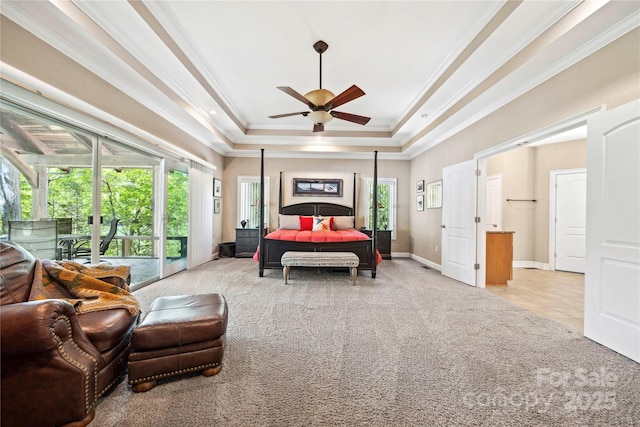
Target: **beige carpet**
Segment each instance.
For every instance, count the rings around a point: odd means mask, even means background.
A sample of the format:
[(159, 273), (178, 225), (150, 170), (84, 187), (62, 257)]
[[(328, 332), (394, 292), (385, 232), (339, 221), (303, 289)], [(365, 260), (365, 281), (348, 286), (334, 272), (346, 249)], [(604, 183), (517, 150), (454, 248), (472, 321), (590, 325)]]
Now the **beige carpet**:
[(351, 286), (347, 271), (291, 270), (290, 285), (284, 287), (281, 270), (267, 270), (264, 278), (259, 278), (254, 260), (224, 258), (171, 277), (135, 292), (145, 310), (157, 296), (210, 292), (223, 293), (229, 304), (229, 322), (223, 368), (216, 377), (189, 376), (165, 381), (147, 393), (133, 394), (125, 380), (99, 402), (93, 426), (396, 426), (629, 426), (640, 425), (640, 365), (562, 326), (481, 289), (472, 288), (449, 279), (408, 259), (383, 261), (374, 280), (367, 271), (359, 273), (356, 286)]

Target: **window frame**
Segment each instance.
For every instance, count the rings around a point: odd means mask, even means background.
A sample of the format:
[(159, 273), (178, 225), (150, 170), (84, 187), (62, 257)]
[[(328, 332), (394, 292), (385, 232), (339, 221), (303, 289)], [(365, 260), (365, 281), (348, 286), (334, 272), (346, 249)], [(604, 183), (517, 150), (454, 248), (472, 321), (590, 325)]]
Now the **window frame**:
[[(242, 175), (237, 176), (237, 198), (236, 221), (236, 228), (242, 228), (241, 221), (246, 218), (241, 217), (244, 211), (242, 204), (243, 203), (242, 196), (242, 183), (260, 183), (260, 176)], [(264, 182), (265, 186), (264, 191), (264, 196), (265, 200), (263, 204), (265, 211), (264, 215), (265, 229), (267, 229), (270, 223), (269, 209), (270, 201), (270, 177), (264, 176)]]
[[(378, 185), (384, 184), (390, 186), (389, 195), (391, 201), (390, 206), (386, 208), (388, 211), (389, 221), (389, 225), (391, 229), (391, 239), (396, 241), (397, 215), (397, 195), (398, 191), (397, 186), (397, 178), (382, 178), (378, 177), (377, 181)], [(370, 202), (370, 195), (372, 195), (373, 185), (373, 178), (368, 176), (365, 180), (365, 199), (364, 204), (366, 208), (364, 212), (364, 223), (367, 228), (369, 228), (371, 207)]]

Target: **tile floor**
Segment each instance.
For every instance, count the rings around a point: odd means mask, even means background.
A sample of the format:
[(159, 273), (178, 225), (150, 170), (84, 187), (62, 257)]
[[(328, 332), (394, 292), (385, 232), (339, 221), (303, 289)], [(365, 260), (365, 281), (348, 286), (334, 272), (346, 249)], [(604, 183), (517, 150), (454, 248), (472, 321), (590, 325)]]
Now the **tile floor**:
[(509, 281), (507, 286), (486, 286), (488, 291), (512, 301), (543, 316), (557, 321), (579, 332), (583, 332), (584, 284), (584, 274), (534, 269), (513, 268), (513, 280)]

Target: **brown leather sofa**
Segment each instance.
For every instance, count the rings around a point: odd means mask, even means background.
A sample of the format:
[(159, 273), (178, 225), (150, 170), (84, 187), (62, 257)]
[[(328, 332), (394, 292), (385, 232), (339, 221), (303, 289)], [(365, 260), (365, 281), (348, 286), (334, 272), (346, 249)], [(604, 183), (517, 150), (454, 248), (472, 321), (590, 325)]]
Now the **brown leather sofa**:
[(65, 300), (53, 299), (38, 301), (28, 301), (36, 263), (35, 259), (27, 252), (11, 242), (0, 242), (0, 285), (1, 375), (1, 423), (3, 427), (20, 426), (59, 426), (63, 425), (84, 426), (90, 423), (94, 418), (97, 399), (121, 378), (126, 370), (132, 332), (140, 315), (133, 316), (124, 308), (77, 314), (72, 305)]

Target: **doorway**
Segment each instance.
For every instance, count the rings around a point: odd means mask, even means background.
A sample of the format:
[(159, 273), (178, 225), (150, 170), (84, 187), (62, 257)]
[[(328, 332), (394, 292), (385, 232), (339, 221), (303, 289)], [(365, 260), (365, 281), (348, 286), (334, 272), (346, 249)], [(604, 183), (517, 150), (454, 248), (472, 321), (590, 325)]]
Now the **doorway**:
[[(584, 295), (584, 274), (556, 272), (554, 258), (556, 242), (551, 230), (555, 230), (555, 183), (555, 176), (552, 172), (586, 172), (586, 118), (599, 111), (593, 111), (490, 149), (476, 155), (482, 171), (478, 188), (486, 194), (479, 194), (478, 205), (479, 212), (485, 212), (485, 217), (481, 218), (480, 231), (490, 230), (495, 222), (489, 213), (494, 200), (491, 178), (500, 175), (502, 183), (501, 190), (502, 230), (514, 231), (514, 260), (513, 279), (507, 286), (491, 287), (490, 291), (518, 303), (525, 303), (526, 307), (544, 316), (561, 322), (575, 330), (582, 331)], [(485, 239), (478, 233), (478, 264), (486, 263)], [(491, 167), (491, 159), (500, 157), (497, 167)], [(483, 279), (481, 286), (486, 286)]]
[(552, 171), (550, 178), (550, 196), (549, 259), (550, 269), (578, 273), (585, 273), (586, 237), (586, 185), (587, 177), (586, 168), (581, 169), (560, 171)]
[(503, 187), (502, 178), (502, 174), (495, 175), (489, 176), (486, 179), (486, 199), (485, 222), (485, 231), (502, 231), (502, 193)]

